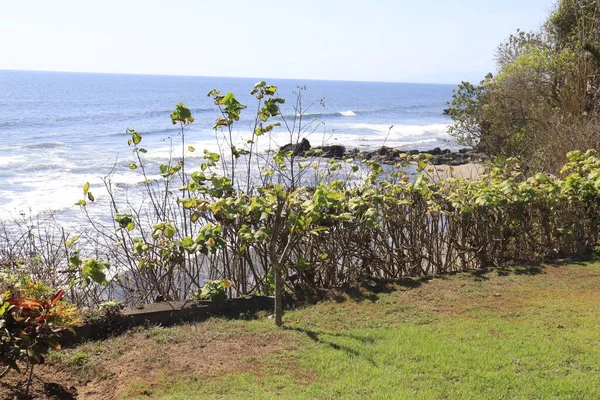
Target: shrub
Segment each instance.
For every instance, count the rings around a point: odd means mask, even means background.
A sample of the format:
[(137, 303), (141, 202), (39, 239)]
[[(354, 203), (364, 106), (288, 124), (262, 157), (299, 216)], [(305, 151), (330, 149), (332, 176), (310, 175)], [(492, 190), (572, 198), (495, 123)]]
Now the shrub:
[(488, 75), (477, 87), (465, 81), (455, 90), (449, 112), (454, 121), (449, 131), (461, 142), (470, 145), (477, 144), (483, 150), (499, 158), (518, 157), (531, 175), (537, 172), (557, 173), (566, 161), (565, 154), (570, 151), (597, 148), (600, 144), (597, 133), (600, 127), (600, 26), (599, 22), (600, 4), (599, 0), (559, 0), (556, 7), (538, 33), (527, 33), (519, 31), (499, 47), (497, 52), (498, 74), (494, 76)]
[(199, 292), (191, 297), (194, 299), (209, 299), (214, 302), (218, 303), (222, 303), (226, 298), (226, 290), (231, 287), (231, 281), (227, 280), (217, 280), (213, 281), (207, 280), (204, 285), (199, 291)]
[(29, 371), (29, 384), (33, 371), (34, 364), (44, 364), (44, 355), (51, 350), (60, 350), (59, 338), (67, 330), (71, 329), (80, 320), (76, 307), (63, 300), (64, 291), (54, 289), (40, 282), (36, 282), (29, 278), (20, 278), (2, 274), (0, 281), (2, 296), (0, 300), (0, 364), (7, 366), (2, 375), (12, 368), (19, 371), (18, 362), (25, 362)]
[[(110, 202), (117, 229), (102, 233), (115, 253), (112, 258), (121, 268), (111, 282), (122, 286), (122, 292), (137, 304), (156, 295), (164, 300), (187, 299), (191, 295), (223, 298), (226, 282), (231, 282), (231, 292), (237, 294), (259, 293), (275, 295), (276, 323), (281, 324), (282, 294), (284, 290), (311, 292), (370, 277), (390, 279), (460, 270), (503, 266), (508, 263), (536, 261), (589, 252), (598, 242), (600, 207), (600, 165), (596, 150), (569, 152), (569, 161), (557, 176), (540, 173), (526, 175), (520, 160), (508, 159), (504, 166), (492, 168), (477, 182), (454, 178), (440, 180), (429, 170), (428, 155), (400, 155), (400, 161), (394, 166), (381, 165), (372, 160), (361, 164), (353, 160), (308, 160), (298, 163), (293, 152), (284, 149), (261, 155), (268, 169), (260, 167), (259, 186), (230, 173), (240, 158), (253, 154), (234, 147), (229, 137), (243, 107), (231, 93), (223, 96), (213, 90), (212, 95), (222, 114), (215, 126), (223, 129), (233, 157), (226, 163), (220, 154), (206, 151), (198, 170), (184, 169), (185, 157), (160, 166), (162, 181), (143, 179), (150, 199), (150, 210), (122, 210), (113, 196)], [(257, 108), (257, 125), (250, 142), (277, 125), (261, 125), (277, 113), (280, 101)], [(143, 135), (129, 129), (137, 169), (145, 178)], [(172, 121), (181, 125), (182, 145), (185, 130), (193, 121), (190, 110), (178, 103)], [(307, 165), (315, 165), (317, 179), (310, 186), (299, 178)], [(277, 89), (260, 82), (257, 86), (263, 90), (259, 101), (274, 94)], [(419, 173), (411, 178), (406, 171), (408, 164), (416, 166)], [(141, 215), (150, 215), (151, 224), (142, 219)], [(179, 187), (179, 193), (174, 195), (172, 187)], [(208, 283), (199, 290), (202, 280)]]

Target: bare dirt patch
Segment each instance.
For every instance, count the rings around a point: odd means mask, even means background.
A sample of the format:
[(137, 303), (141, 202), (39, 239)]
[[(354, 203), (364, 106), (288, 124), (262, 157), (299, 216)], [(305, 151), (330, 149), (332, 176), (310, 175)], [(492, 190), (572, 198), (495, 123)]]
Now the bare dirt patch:
[(108, 400), (144, 394), (129, 388), (137, 382), (143, 382), (145, 387), (159, 389), (165, 380), (184, 375), (192, 375), (200, 379), (242, 372), (260, 373), (261, 364), (254, 361), (273, 354), (296, 350), (293, 342), (284, 340), (285, 335), (266, 332), (253, 334), (239, 334), (220, 339), (213, 337), (200, 335), (205, 329), (194, 330), (194, 324), (176, 328), (176, 333), (170, 337), (168, 332), (163, 336), (159, 328), (152, 328), (148, 333), (142, 332), (126, 335), (103, 342), (103, 346), (110, 346), (121, 349), (103, 353), (100, 344), (90, 345), (86, 351), (98, 350), (97, 354), (90, 354), (88, 363), (95, 366), (91, 369), (74, 370), (66, 365), (70, 353), (76, 354), (77, 349), (67, 351), (64, 356), (65, 360), (52, 362), (48, 365), (40, 366), (34, 371), (36, 377), (29, 397), (25, 396), (23, 391), (18, 389), (23, 376), (13, 371), (3, 380), (4, 384), (0, 389), (1, 399), (29, 399), (70, 399)]

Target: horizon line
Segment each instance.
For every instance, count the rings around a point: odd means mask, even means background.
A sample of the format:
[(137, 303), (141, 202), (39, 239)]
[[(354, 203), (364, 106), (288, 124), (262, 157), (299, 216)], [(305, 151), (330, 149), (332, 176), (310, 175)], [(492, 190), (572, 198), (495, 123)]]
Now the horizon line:
[(118, 75), (147, 76), (176, 77), (216, 78), (239, 79), (252, 79), (265, 80), (269, 79), (284, 80), (320, 81), (331, 82), (343, 82), (366, 83), (379, 83), (402, 84), (433, 85), (457, 85), (461, 82), (446, 83), (426, 82), (385, 81), (367, 80), (339, 79), (327, 79), (305, 78), (287, 78), (271, 77), (265, 78), (250, 76), (230, 76), (179, 74), (157, 73), (144, 73), (122, 72), (108, 72), (86, 71), (45, 70), (37, 69), (22, 69), (0, 68), (0, 71), (21, 72), (63, 73), (80, 74)]

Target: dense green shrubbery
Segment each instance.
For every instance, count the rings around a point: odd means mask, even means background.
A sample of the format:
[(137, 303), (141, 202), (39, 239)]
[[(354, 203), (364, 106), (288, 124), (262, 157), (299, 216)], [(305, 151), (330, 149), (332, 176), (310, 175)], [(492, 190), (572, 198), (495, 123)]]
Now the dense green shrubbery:
[[(362, 185), (349, 187), (338, 181), (324, 182), (313, 189), (303, 188), (291, 192), (279, 187), (262, 190), (259, 196), (236, 195), (214, 200), (201, 218), (220, 224), (224, 237), (234, 237), (241, 245), (236, 248), (236, 257), (254, 259), (253, 264), (269, 259), (269, 252), (273, 242), (286, 267), (288, 281), (298, 290), (334, 286), (366, 276), (389, 278), (502, 265), (514, 261), (534, 261), (590, 252), (597, 243), (600, 213), (600, 162), (595, 151), (585, 153), (573, 152), (561, 178), (555, 178), (541, 173), (526, 179), (513, 163), (503, 169), (495, 168), (479, 182), (455, 178), (437, 181), (423, 173), (412, 182), (388, 179), (369, 179)], [(261, 266), (263, 271), (270, 269), (268, 261)], [(233, 250), (230, 241), (227, 249)]]
[(489, 75), (477, 86), (464, 81), (454, 93), (449, 113), (455, 121), (450, 132), (466, 145), (478, 144), (480, 149), (500, 158), (518, 157), (530, 174), (541, 171), (556, 173), (566, 161), (565, 154), (570, 151), (597, 148), (600, 144), (597, 133), (600, 128), (600, 0), (559, 0), (555, 9), (539, 32), (526, 33), (519, 31), (499, 47), (497, 52), (498, 72), (495, 76)]
[[(230, 94), (210, 93), (222, 114), (215, 126), (218, 134), (225, 133), (221, 154), (205, 151), (202, 163), (195, 168), (185, 156), (197, 150), (185, 144), (185, 132), (194, 119), (184, 104), (178, 104), (170, 118), (181, 127), (182, 155), (159, 166), (160, 179), (150, 179), (144, 159), (143, 134), (128, 129), (135, 160), (128, 166), (141, 174), (148, 199), (145, 208), (134, 208), (128, 203), (120, 202), (109, 178), (105, 179), (114, 226), (106, 229), (88, 214), (94, 198), (87, 183), (82, 190), (87, 199), (79, 202), (97, 233), (86, 240), (94, 240), (95, 258), (81, 259), (77, 241), (65, 239), (63, 267), (70, 287), (69, 297), (81, 304), (100, 303), (112, 296), (129, 305), (151, 301), (185, 299), (202, 292), (203, 283), (209, 280), (228, 283), (218, 287), (219, 295), (276, 294), (276, 322), (281, 323), (281, 296), (284, 291), (310, 292), (374, 276), (388, 279), (486, 267), (501, 267), (507, 263), (536, 261), (589, 253), (598, 245), (600, 222), (600, 160), (595, 150), (570, 152), (568, 162), (557, 177), (545, 174), (525, 175), (518, 161), (510, 158), (502, 167), (493, 167), (476, 182), (458, 178), (437, 179), (428, 164), (427, 155), (402, 155), (404, 161), (390, 168), (371, 161), (362, 164), (351, 160), (298, 159), (292, 152), (277, 148), (263, 153), (256, 152), (256, 142), (280, 125), (289, 130), (291, 141), (300, 142), (307, 129), (295, 120), (287, 122), (278, 110), (284, 99), (274, 97), (277, 88), (260, 81), (253, 90), (258, 102), (255, 127), (246, 149), (234, 146), (233, 127), (244, 107)], [(251, 181), (251, 155), (258, 162), (257, 183)], [(317, 178), (309, 186), (303, 178), (309, 169)], [(408, 165), (416, 165), (419, 173), (411, 177), (405, 172)], [(97, 256), (110, 260), (111, 270)], [(295, 107), (293, 115), (302, 116), (303, 110)], [(275, 116), (284, 122), (267, 123)]]
[[(299, 165), (314, 165), (326, 178), (308, 187), (289, 177), (294, 168), (298, 176), (306, 167), (298, 167), (292, 151), (273, 151), (261, 170), (261, 185), (252, 186), (249, 177), (244, 190), (240, 190), (240, 177), (214, 172), (223, 155), (205, 151), (204, 162), (193, 173), (183, 157), (161, 166), (162, 186), (145, 179), (151, 199), (162, 199), (151, 204), (151, 222), (142, 220), (140, 211), (124, 213), (111, 201), (117, 227), (112, 236), (118, 245), (112, 259), (122, 259), (122, 271), (113, 278), (112, 284), (121, 285), (137, 303), (156, 295), (165, 300), (188, 297), (196, 292), (205, 279), (231, 279), (230, 294), (269, 293), (275, 288), (276, 304), (280, 308), (282, 291), (310, 291), (339, 285), (366, 277), (394, 278), (503, 265), (512, 262), (534, 261), (590, 252), (598, 243), (599, 215), (600, 162), (595, 151), (572, 152), (559, 178), (540, 173), (527, 179), (516, 160), (508, 160), (504, 167), (494, 167), (477, 182), (454, 178), (439, 180), (428, 173), (427, 155), (404, 156), (405, 161), (387, 170), (372, 160), (361, 167), (352, 160), (324, 162), (310, 160)], [(215, 129), (225, 128), (229, 134), (243, 107), (231, 93), (223, 96), (214, 90), (211, 94), (222, 112)], [(259, 100), (257, 126), (250, 141), (254, 144), (270, 117), (279, 115), (277, 103), (268, 102), (269, 111), (260, 107), (264, 98), (274, 95), (276, 88), (260, 82), (254, 92)], [(184, 143), (185, 129), (194, 119), (183, 103), (172, 113), (173, 122), (181, 124), (181, 136)], [(130, 130), (137, 168), (144, 169), (141, 133)], [(235, 172), (237, 159), (252, 152), (236, 148), (230, 139), (231, 160), (222, 170)], [(409, 163), (417, 164), (420, 173), (411, 179), (404, 171)], [(361, 183), (347, 178), (361, 168), (365, 174)], [(343, 165), (349, 166), (346, 175), (331, 175)], [(179, 195), (168, 194), (178, 185)]]

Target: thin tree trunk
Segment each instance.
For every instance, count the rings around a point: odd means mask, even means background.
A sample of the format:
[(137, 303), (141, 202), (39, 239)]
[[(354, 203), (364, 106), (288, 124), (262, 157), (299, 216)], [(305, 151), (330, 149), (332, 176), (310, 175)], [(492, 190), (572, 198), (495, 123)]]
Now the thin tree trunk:
[[(275, 302), (274, 306), (275, 316), (275, 322), (278, 327), (282, 326), (283, 306), (283, 284), (281, 267), (279, 263), (279, 260), (275, 260), (273, 265), (275, 278)], [(277, 257), (274, 258), (277, 259)]]

